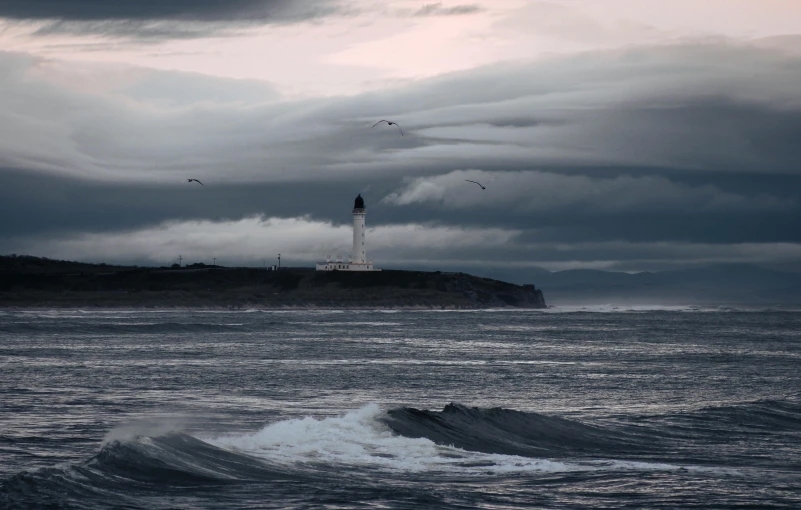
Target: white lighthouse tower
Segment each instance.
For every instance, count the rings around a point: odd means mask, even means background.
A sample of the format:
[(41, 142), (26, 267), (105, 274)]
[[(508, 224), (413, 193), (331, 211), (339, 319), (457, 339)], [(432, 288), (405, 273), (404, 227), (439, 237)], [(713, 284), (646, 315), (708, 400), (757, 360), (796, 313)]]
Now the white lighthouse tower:
[(349, 261), (346, 263), (339, 258), (333, 262), (330, 258), (324, 263), (316, 263), (316, 270), (321, 271), (381, 271), (381, 269), (374, 268), (372, 262), (367, 260), (366, 255), (365, 223), (366, 211), (364, 201), (360, 194), (355, 199), (353, 211), (353, 237), (351, 253)]
[(353, 212), (353, 241), (350, 264), (366, 264), (365, 245), (365, 224), (366, 210), (364, 206), (364, 201), (360, 193), (355, 200)]

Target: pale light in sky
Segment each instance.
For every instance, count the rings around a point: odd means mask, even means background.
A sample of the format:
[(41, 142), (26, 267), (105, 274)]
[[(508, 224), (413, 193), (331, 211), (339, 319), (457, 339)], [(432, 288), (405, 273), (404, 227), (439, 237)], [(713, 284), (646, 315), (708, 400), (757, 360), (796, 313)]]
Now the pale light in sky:
[[(687, 38), (720, 37), (749, 39), (801, 32), (801, 3), (794, 0), (678, 0), (667, 2), (660, 0), (563, 0), (537, 1), (511, 0), (478, 0), (468, 5), (476, 8), (463, 14), (414, 16), (426, 3), (404, 0), (381, 2), (363, 0), (352, 4), (350, 14), (295, 25), (237, 28), (220, 35), (194, 39), (134, 40), (124, 36), (74, 35), (31, 35), (43, 22), (6, 22), (0, 32), (0, 46), (9, 51), (19, 51), (71, 61), (117, 63), (151, 68), (202, 73), (221, 77), (267, 80), (289, 95), (353, 94), (444, 73), (512, 59), (534, 59), (560, 54), (647, 43), (664, 43)], [(469, 4), (440, 2), (440, 10)]]

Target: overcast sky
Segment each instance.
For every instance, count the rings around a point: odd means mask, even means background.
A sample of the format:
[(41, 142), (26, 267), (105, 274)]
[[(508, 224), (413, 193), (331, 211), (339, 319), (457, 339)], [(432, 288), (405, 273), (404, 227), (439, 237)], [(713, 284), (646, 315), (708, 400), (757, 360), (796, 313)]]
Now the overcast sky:
[[(302, 265), (349, 252), (352, 201), (359, 192), (366, 200), (368, 257), (379, 267), (467, 268), (494, 267), (594, 268), (629, 271), (656, 270), (723, 262), (749, 262), (801, 271), (801, 4), (796, 0), (476, 0), (435, 2), (400, 0), (0, 0), (0, 252), (99, 262), (170, 264), (181, 254), (186, 262), (260, 265), (264, 259)], [(404, 136), (392, 125), (371, 126), (381, 118), (399, 122)], [(485, 183), (485, 191), (464, 179)]]

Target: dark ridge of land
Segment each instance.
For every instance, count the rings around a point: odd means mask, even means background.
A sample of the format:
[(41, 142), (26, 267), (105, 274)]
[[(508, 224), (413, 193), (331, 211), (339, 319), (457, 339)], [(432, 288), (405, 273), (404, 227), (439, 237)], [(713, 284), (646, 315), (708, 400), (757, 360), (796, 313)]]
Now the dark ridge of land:
[(60, 261), (28, 256), (0, 256), (0, 307), (125, 307), (148, 308), (280, 308), (284, 307), (355, 308), (492, 308), (501, 307), (542, 308), (546, 306), (542, 292), (531, 285), (518, 285), (462, 273), (386, 270), (378, 272), (318, 272), (310, 268), (283, 268), (275, 271), (259, 268), (230, 268), (198, 264), (182, 267), (140, 267)]

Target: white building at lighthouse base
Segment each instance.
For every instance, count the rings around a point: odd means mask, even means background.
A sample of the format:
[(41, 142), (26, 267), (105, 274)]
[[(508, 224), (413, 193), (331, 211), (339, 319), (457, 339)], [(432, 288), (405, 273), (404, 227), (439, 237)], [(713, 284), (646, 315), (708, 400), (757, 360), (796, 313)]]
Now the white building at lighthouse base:
[(334, 261), (329, 258), (325, 263), (316, 263), (316, 271), (353, 271), (357, 272), (372, 271), (382, 271), (373, 267), (373, 262), (366, 259), (365, 235), (365, 227), (366, 209), (362, 198), (359, 194), (355, 201), (353, 212), (353, 244), (350, 258), (348, 262), (344, 262), (341, 257)]
[(374, 268), (372, 262), (364, 263), (345, 262), (340, 259), (335, 261), (327, 261), (323, 263), (316, 263), (316, 271), (336, 271), (334, 270), (343, 271), (381, 271), (381, 269)]

